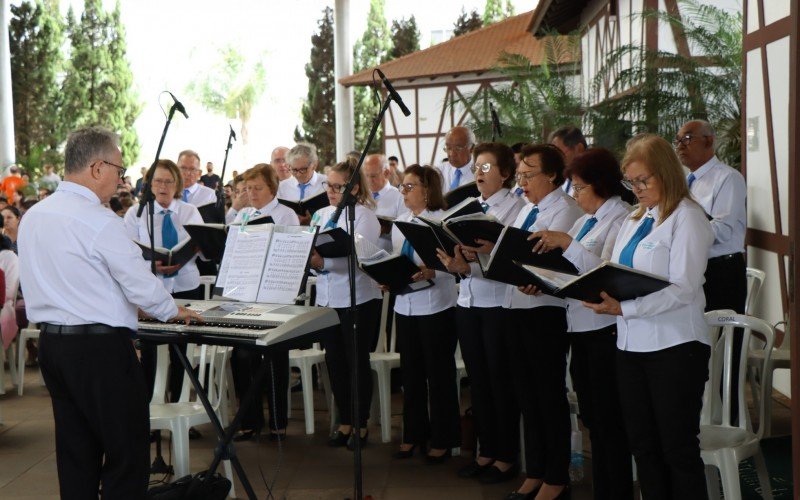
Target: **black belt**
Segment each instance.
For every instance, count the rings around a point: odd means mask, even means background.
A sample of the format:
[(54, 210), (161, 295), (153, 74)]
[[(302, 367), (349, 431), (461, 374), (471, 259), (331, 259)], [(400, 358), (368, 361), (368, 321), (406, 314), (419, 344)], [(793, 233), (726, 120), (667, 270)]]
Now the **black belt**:
[(744, 255), (741, 251), (737, 253), (734, 253), (726, 255), (719, 256), (707, 259), (709, 263), (717, 263), (724, 262), (740, 258), (744, 259)]
[(40, 332), (45, 334), (62, 335), (99, 335), (118, 334), (131, 335), (131, 330), (124, 327), (113, 327), (108, 325), (96, 323), (92, 324), (74, 325), (58, 325), (46, 323), (41, 323)]

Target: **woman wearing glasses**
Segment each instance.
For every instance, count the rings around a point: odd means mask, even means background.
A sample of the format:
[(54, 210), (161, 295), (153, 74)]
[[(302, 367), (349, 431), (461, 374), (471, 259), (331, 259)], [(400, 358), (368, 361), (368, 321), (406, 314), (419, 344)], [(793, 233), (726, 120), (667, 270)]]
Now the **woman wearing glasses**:
[[(374, 349), (380, 320), (381, 294), (376, 284), (361, 270), (357, 268), (355, 280), (358, 321), (356, 345), (357, 355), (353, 360), (353, 339), (347, 257), (324, 258), (314, 251), (311, 258), (311, 267), (317, 272), (316, 305), (334, 308), (339, 316), (341, 327), (337, 334), (328, 336), (322, 341), (326, 354), (326, 361), (336, 405), (340, 418), (340, 426), (328, 442), (329, 446), (338, 447), (347, 445), (352, 450), (354, 443), (353, 427), (358, 430), (364, 445), (367, 437), (367, 423), (372, 395), (372, 383), (369, 354)], [(324, 185), (331, 206), (320, 209), (312, 216), (311, 224), (321, 226), (321, 232), (338, 227), (348, 231), (347, 214), (343, 211), (337, 222), (330, 219), (342, 198), (345, 187), (355, 171), (356, 159), (349, 159), (333, 166)], [(355, 212), (355, 233), (374, 245), (378, 243), (380, 227), (377, 217), (371, 209), (375, 205), (361, 170), (352, 192), (356, 199)], [(357, 362), (360, 375), (358, 393), (359, 412), (358, 421), (352, 414), (351, 370)]]
[[(277, 173), (270, 164), (260, 163), (245, 172), (242, 177), (245, 188), (251, 206), (242, 208), (236, 214), (234, 221), (244, 223), (259, 216), (270, 216), (277, 225), (299, 225), (298, 217), (293, 210), (279, 203), (275, 195), (279, 183)], [(272, 442), (285, 440), (287, 423), (289, 358), (287, 350), (278, 350), (267, 355), (267, 360), (270, 364), (264, 382), (270, 411), (269, 426), (269, 438)], [(241, 398), (247, 393), (261, 360), (261, 355), (250, 350), (235, 348), (232, 359), (236, 392)], [(256, 437), (264, 426), (263, 401), (264, 390), (258, 390), (256, 400), (250, 404), (247, 412), (242, 416), (240, 433), (234, 437), (234, 441), (245, 441)]]
[[(204, 223), (197, 208), (189, 203), (181, 201), (183, 186), (182, 176), (176, 164), (170, 160), (162, 159), (157, 162), (155, 168), (148, 171), (145, 180), (150, 186), (155, 199), (153, 227), (155, 246), (170, 249), (190, 236), (184, 228), (185, 224)], [(156, 261), (156, 271), (166, 289), (174, 298), (193, 299), (202, 299), (203, 295), (195, 256), (183, 265), (166, 266)], [(124, 223), (128, 237), (146, 245), (150, 245), (150, 238), (147, 211), (143, 211), (141, 217), (137, 217), (138, 203), (130, 207), (124, 218)], [(171, 363), (169, 377), (170, 400), (175, 402), (179, 398), (183, 380), (183, 371), (176, 356), (170, 351)], [(147, 345), (142, 351), (142, 364), (150, 390), (152, 390), (155, 373), (155, 348)]]
[[(503, 305), (506, 310), (505, 339), (518, 401), (523, 417), (527, 478), (517, 490), (508, 495), (509, 500), (533, 498), (546, 499), (563, 498), (568, 494), (571, 426), (565, 385), (568, 344), (565, 303), (562, 299), (540, 294), (533, 286), (521, 287), (506, 285)], [(567, 231), (583, 213), (574, 200), (560, 188), (564, 180), (564, 159), (562, 153), (553, 145), (542, 144), (523, 146), (516, 177), (528, 203), (519, 213), (512, 226), (531, 231), (546, 230)]]
[[(584, 426), (590, 430), (592, 457), (592, 481), (595, 500), (630, 500), (633, 496), (631, 454), (628, 446), (620, 407), (615, 366), (616, 360), (616, 320), (614, 316), (596, 314), (577, 300), (567, 299), (567, 319), (571, 352), (570, 372), (580, 406), (580, 416)], [(630, 214), (631, 206), (622, 199), (631, 194), (621, 185), (622, 175), (618, 161), (610, 151), (602, 148), (594, 148), (575, 157), (569, 167), (575, 201), (586, 214), (579, 218), (567, 233), (553, 229), (535, 232), (530, 238), (541, 238), (534, 250), (541, 253), (559, 247), (582, 273), (610, 259), (620, 227)]]
[[(461, 441), (458, 396), (454, 353), (456, 348), (455, 307), (457, 297), (454, 276), (448, 273), (426, 268), (412, 246), (397, 228), (392, 228), (392, 246), (421, 268), (413, 277), (414, 281), (433, 280), (434, 286), (420, 291), (398, 294), (395, 304), (398, 344), (401, 359), (403, 390), (403, 440), (394, 457), (398, 459), (412, 458), (416, 445), (424, 447), (429, 440), (431, 446), (425, 459), (431, 464), (443, 463), (450, 456), (449, 449), (459, 446)], [(403, 183), (399, 185), (407, 211), (397, 220), (416, 222), (416, 216), (439, 217), (445, 205), (441, 187), (441, 176), (434, 168), (411, 165), (405, 169)]]
[[(461, 350), (470, 381), (473, 413), (476, 421), (480, 452), (474, 461), (459, 471), (461, 477), (472, 477), (488, 484), (511, 480), (519, 474), (519, 414), (510, 384), (511, 374), (500, 327), (506, 317), (502, 305), (505, 294), (505, 284), (483, 278), (479, 264), (465, 260), (464, 252), (473, 259), (475, 247), (471, 249), (457, 247), (453, 258), (440, 251), (438, 255), (449, 271), (462, 275), (456, 313), (456, 322)], [(512, 150), (502, 143), (482, 143), (473, 150), (476, 183), (481, 194), (479, 199), (486, 213), (493, 216), (504, 225), (511, 224), (524, 204), (510, 192), (516, 167)]]
[(638, 209), (622, 224), (610, 261), (665, 277), (672, 284), (662, 290), (636, 299), (620, 302), (604, 293), (600, 304), (583, 304), (600, 314), (617, 316), (617, 371), (622, 411), (631, 449), (635, 458), (642, 493), (645, 498), (706, 498), (705, 474), (699, 446), (699, 419), (710, 354), (708, 328), (704, 319), (705, 298), (702, 287), (708, 252), (715, 236), (702, 208), (691, 198), (679, 159), (669, 143), (656, 135), (644, 134), (630, 142), (622, 164), (625, 184), (639, 199)]

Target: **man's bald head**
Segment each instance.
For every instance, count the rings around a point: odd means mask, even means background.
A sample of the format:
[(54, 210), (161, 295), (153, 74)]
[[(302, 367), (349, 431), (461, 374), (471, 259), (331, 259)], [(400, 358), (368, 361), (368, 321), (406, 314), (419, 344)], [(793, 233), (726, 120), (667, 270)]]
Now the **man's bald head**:
[(379, 154), (371, 154), (366, 157), (362, 166), (364, 173), (367, 178), (370, 191), (377, 192), (381, 190), (386, 184), (385, 170), (388, 165), (385, 155)]
[(283, 180), (292, 176), (290, 167), (286, 161), (286, 156), (289, 150), (289, 147), (279, 146), (272, 150), (270, 162), (271, 166), (276, 170), (279, 180)]
[(674, 143), (676, 152), (682, 164), (691, 170), (695, 171), (710, 160), (715, 155), (715, 132), (713, 126), (705, 120), (693, 120), (687, 122), (681, 127), (676, 135)]
[(462, 167), (470, 161), (472, 150), (475, 143), (475, 136), (471, 129), (461, 126), (457, 126), (450, 129), (445, 137), (445, 151), (448, 156), (448, 161), (453, 167), (458, 168)]

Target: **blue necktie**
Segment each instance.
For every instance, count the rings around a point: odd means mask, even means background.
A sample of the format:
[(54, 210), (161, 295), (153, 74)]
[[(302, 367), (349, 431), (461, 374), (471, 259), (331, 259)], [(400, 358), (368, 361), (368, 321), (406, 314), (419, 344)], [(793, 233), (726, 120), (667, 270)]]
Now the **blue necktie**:
[(564, 191), (564, 192), (568, 194), (571, 187), (571, 178), (568, 178), (566, 181), (566, 185)]
[(302, 184), (298, 184), (298, 186), (300, 190), (300, 200), (304, 199), (306, 189), (310, 186), (310, 182)]
[(463, 174), (461, 170), (462, 169), (456, 169), (454, 175), (453, 179), (450, 186), (450, 190), (453, 190), (459, 187), (461, 178)]
[(377, 200), (379, 198), (380, 194), (379, 192), (373, 192), (372, 195), (375, 200)]
[(517, 187), (514, 191), (514, 193), (516, 196), (520, 196), (523, 194), (523, 190), (521, 187)]
[(484, 213), (487, 213), (490, 207), (487, 202), (482, 202), (481, 205), (482, 209)]
[[(167, 210), (163, 210), (160, 212), (164, 215), (162, 226), (162, 245), (164, 248), (171, 249), (178, 243), (178, 236), (177, 231), (171, 219), (171, 211)], [(165, 277), (171, 277), (178, 273), (166, 274)]]
[(576, 237), (577, 241), (581, 241), (584, 236), (594, 227), (598, 220), (594, 217), (591, 217), (585, 222), (581, 229)]
[(332, 229), (337, 227), (336, 223), (331, 219), (330, 218), (324, 227), (324, 230), (327, 230)]
[(623, 249), (619, 256), (619, 263), (627, 266), (633, 268), (633, 257), (638, 244), (651, 232), (654, 221), (653, 217), (648, 215)]
[(538, 207), (534, 206), (527, 216), (522, 225), (522, 229), (527, 231), (536, 221), (539, 211)]
[(405, 240), (402, 246), (401, 253), (401, 254), (407, 256), (413, 263), (414, 259), (414, 251), (413, 247), (409, 241)]
[(695, 175), (692, 173), (690, 173), (687, 178), (688, 187), (691, 188), (691, 187), (693, 183), (696, 179)]
[(188, 202), (188, 197), (190, 193), (189, 189), (184, 189), (183, 192), (182, 197), (182, 201), (187, 202)]

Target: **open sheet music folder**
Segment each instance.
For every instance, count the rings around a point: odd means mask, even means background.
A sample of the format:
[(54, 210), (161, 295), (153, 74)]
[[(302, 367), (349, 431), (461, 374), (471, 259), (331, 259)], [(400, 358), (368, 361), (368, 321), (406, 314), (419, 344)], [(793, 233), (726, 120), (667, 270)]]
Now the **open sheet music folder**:
[(306, 226), (286, 226), (271, 224), (238, 227), (231, 226), (228, 233), (225, 250), (214, 290), (215, 294), (232, 299), (247, 302), (282, 304), (293, 304), (304, 288), (312, 249), (317, 235), (317, 229)]
[(165, 266), (182, 265), (186, 264), (196, 253), (196, 246), (190, 237), (179, 242), (171, 249), (157, 246), (153, 249), (155, 253), (151, 253), (151, 249), (149, 244), (134, 240), (135, 243), (141, 248), (143, 258), (148, 261), (155, 260)]

